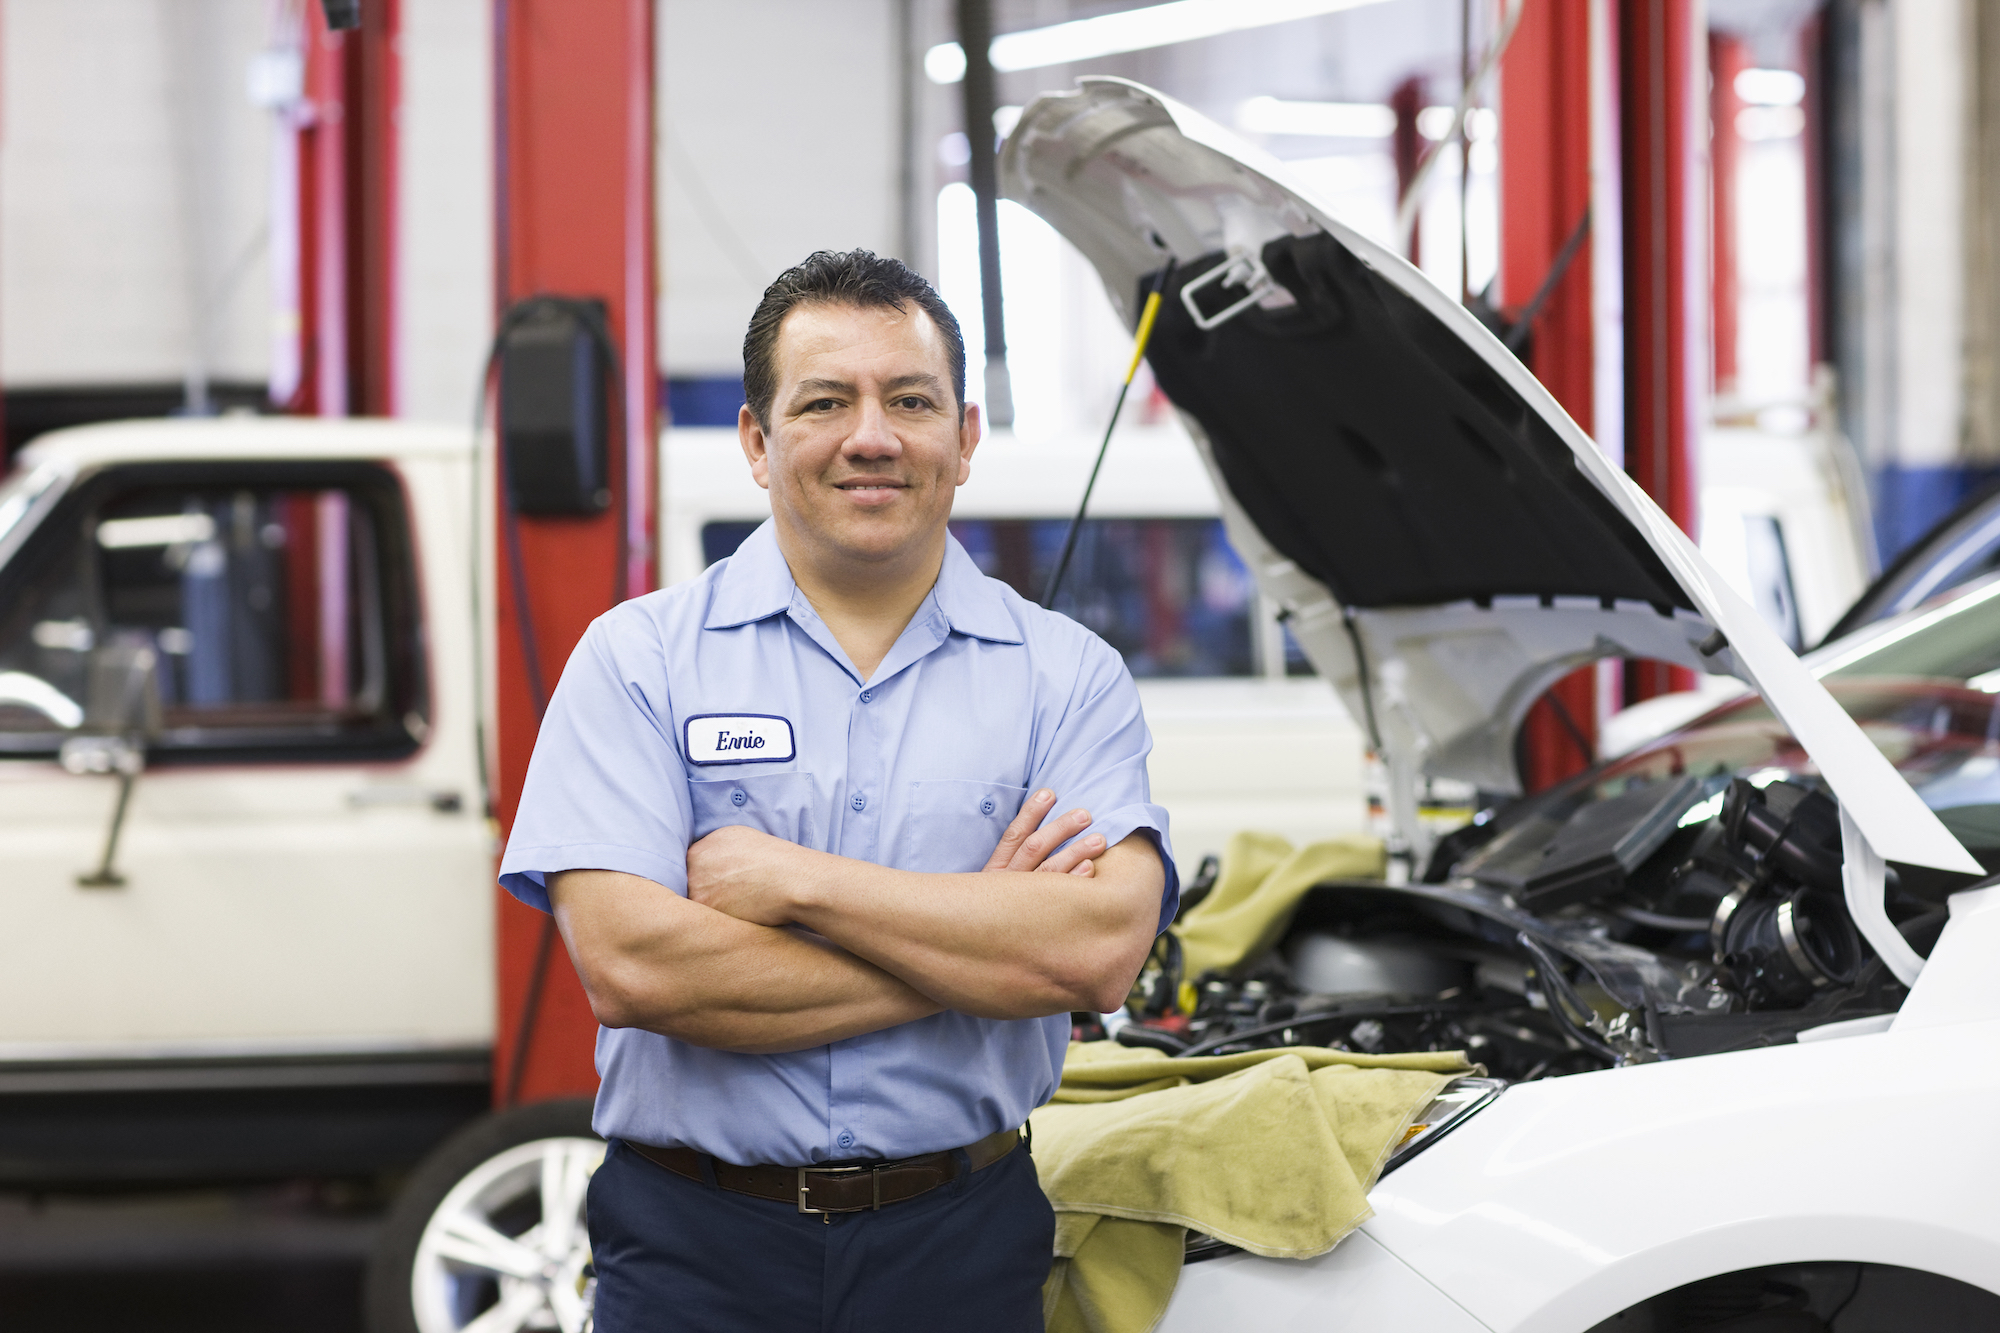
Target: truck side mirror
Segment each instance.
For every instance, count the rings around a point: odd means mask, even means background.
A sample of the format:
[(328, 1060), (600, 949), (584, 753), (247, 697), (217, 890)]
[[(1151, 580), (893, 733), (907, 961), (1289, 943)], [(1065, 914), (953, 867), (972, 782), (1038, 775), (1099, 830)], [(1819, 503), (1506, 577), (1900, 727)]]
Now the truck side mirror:
[(84, 730), (99, 735), (121, 735), (144, 742), (157, 737), (161, 729), (161, 707), (159, 683), (159, 653), (148, 634), (116, 633), (92, 654), (85, 707)]
[(66, 739), (59, 753), (64, 770), (80, 775), (115, 775), (120, 783), (99, 868), (76, 878), (82, 887), (122, 887), (126, 881), (114, 868), (117, 846), (133, 786), (144, 767), (146, 742), (157, 737), (161, 729), (158, 652), (147, 636), (120, 634), (92, 655), (85, 717), (87, 733)]

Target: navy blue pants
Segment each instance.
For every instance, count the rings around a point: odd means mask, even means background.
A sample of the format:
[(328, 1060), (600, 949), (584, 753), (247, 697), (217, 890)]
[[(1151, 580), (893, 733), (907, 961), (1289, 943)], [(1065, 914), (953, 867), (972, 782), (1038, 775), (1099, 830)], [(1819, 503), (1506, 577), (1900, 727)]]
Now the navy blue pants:
[(786, 1204), (715, 1188), (661, 1168), (614, 1140), (588, 1191), (588, 1221), (597, 1276), (596, 1333), (734, 1333), (877, 1333), (881, 1330), (950, 1328), (957, 1333), (1040, 1333), (1041, 1289), (1053, 1259), (1054, 1218), (1028, 1152), (1019, 1147), (999, 1162), (918, 1197), (873, 1211), (834, 1215), (829, 1223)]

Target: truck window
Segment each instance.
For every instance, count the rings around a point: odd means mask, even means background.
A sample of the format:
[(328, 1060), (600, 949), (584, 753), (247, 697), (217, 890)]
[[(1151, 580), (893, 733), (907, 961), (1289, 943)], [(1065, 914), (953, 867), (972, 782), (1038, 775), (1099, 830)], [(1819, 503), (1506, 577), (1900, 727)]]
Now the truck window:
[(112, 650), (150, 649), (161, 708), (161, 734), (149, 747), (155, 759), (388, 757), (413, 750), (426, 727), (408, 533), (396, 480), (378, 466), (347, 464), (312, 470), (289, 466), (230, 476), (209, 468), (120, 468), (85, 485), (58, 510), (0, 575), (0, 748), (18, 753), (51, 752), (73, 731), (115, 726), (99, 666)]
[[(1257, 601), (1252, 578), (1227, 541), (1220, 520), (1211, 518), (1094, 518), (1085, 521), (1056, 609), (1077, 619), (1118, 649), (1136, 678), (1252, 676), (1259, 673), (1253, 623)], [(953, 521), (950, 528), (982, 571), (1009, 584), (1024, 597), (1038, 602), (1059, 556), (1069, 522), (1062, 519), (967, 519)], [(758, 524), (748, 522), (712, 522), (703, 528), (704, 555), (709, 564), (730, 554)]]

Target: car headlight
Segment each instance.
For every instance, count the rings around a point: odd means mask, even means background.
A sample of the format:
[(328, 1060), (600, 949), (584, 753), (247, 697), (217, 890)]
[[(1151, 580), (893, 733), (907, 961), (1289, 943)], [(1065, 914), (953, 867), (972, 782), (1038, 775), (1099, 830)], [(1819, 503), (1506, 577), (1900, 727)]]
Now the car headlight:
[(1487, 1077), (1460, 1077), (1449, 1082), (1412, 1121), (1403, 1139), (1391, 1152), (1381, 1174), (1385, 1176), (1410, 1160), (1462, 1123), (1475, 1112), (1493, 1102), (1507, 1085), (1505, 1080)]

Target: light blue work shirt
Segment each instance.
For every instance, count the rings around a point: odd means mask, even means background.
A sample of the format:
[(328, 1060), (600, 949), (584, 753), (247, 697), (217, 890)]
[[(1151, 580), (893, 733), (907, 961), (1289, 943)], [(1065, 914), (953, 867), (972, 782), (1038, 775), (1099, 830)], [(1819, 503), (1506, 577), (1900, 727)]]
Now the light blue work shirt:
[[(743, 825), (837, 855), (918, 872), (978, 872), (1031, 789), (1052, 788), (1058, 813), (1084, 806), (1109, 846), (1142, 829), (1156, 840), (1167, 874), (1159, 927), (1170, 921), (1179, 895), (1163, 809), (1151, 803), (1145, 761), (1151, 747), (1136, 688), (1119, 655), (1093, 633), (982, 575), (956, 540), (949, 539), (939, 579), (870, 680), (864, 680), (794, 582), (768, 520), (731, 556), (692, 581), (624, 603), (593, 623), (570, 658), (542, 725), (501, 870), (501, 884), (528, 905), (547, 911), (545, 875), (570, 868), (605, 868), (645, 877), (685, 895), (687, 846), (723, 825)], [(639, 1029), (599, 1029), (597, 1132), (659, 1146), (688, 1146), (738, 1164), (900, 1157), (955, 1147), (1020, 1124), (1056, 1090), (1070, 1033), (1069, 1015), (999, 1021), (951, 1011), (798, 1052), (762, 1056), (701, 1048)]]

